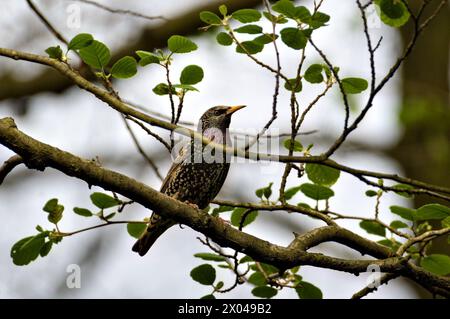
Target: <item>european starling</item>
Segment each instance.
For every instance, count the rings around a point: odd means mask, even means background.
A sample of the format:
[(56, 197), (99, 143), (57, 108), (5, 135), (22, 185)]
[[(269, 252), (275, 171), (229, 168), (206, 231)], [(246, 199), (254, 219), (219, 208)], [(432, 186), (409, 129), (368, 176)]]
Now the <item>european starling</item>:
[[(195, 205), (201, 209), (206, 208), (219, 192), (226, 178), (230, 166), (229, 155), (225, 153), (216, 154), (215, 149), (202, 144), (201, 141), (192, 138), (190, 143), (184, 146), (175, 160), (162, 184), (161, 192), (174, 198), (180, 201)], [(230, 145), (230, 138), (227, 130), (230, 124), (232, 114), (245, 106), (235, 106), (231, 107), (223, 106), (217, 106), (209, 109), (202, 115), (199, 121), (197, 131), (215, 143)], [(153, 244), (167, 229), (176, 224), (175, 221), (161, 217), (153, 211), (146, 231), (134, 245), (132, 250), (142, 256), (146, 254)]]

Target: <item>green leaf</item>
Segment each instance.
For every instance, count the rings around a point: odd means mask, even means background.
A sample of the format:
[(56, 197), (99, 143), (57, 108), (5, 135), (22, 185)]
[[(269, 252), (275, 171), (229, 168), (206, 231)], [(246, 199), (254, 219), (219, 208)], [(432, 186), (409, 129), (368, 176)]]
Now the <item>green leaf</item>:
[(64, 206), (59, 204), (54, 207), (53, 211), (49, 213), (48, 218), (48, 219), (51, 223), (56, 224), (62, 219), (64, 208)]
[[(413, 190), (414, 188), (413, 186), (404, 184), (397, 184), (391, 187), (397, 190)], [(402, 196), (406, 198), (412, 198), (413, 196), (413, 194), (405, 192), (396, 192), (396, 194)]]
[(394, 205), (395, 206), (390, 206), (390, 210), (392, 213), (397, 215), (405, 219), (410, 221), (414, 221), (416, 213), (417, 213), (416, 210)]
[(259, 36), (254, 39), (253, 38), (253, 42), (258, 43), (262, 45), (265, 45), (272, 42), (278, 38), (278, 35), (270, 34), (264, 34)]
[(220, 289), (223, 288), (224, 284), (224, 282), (222, 281), (220, 281), (215, 285), (216, 289)]
[(230, 265), (226, 264), (219, 264), (218, 267), (224, 269), (233, 269)]
[(292, 197), (293, 197), (297, 194), (301, 187), (299, 186), (295, 187), (293, 187), (286, 190), (285, 193), (285, 199), (288, 200), (292, 199)]
[(279, 269), (277, 267), (264, 263), (260, 263), (260, 265), (266, 274), (269, 275), (277, 273), (279, 273)]
[(314, 285), (308, 282), (304, 281), (300, 281), (298, 285), (295, 289), (300, 299), (322, 299), (323, 297), (322, 293), (320, 289)]
[(295, 152), (300, 152), (303, 150), (303, 146), (298, 140), (294, 140), (293, 146), (291, 143), (291, 139), (286, 139), (283, 143), (283, 145), (286, 149), (291, 150), (291, 149)]
[(137, 63), (135, 59), (133, 57), (129, 56), (125, 56), (117, 61), (112, 67), (111, 70), (111, 75), (116, 78), (122, 79), (129, 78), (133, 76), (137, 73)]
[(193, 255), (195, 256), (194, 257), (200, 258), (207, 261), (217, 261), (219, 262), (226, 261), (226, 258), (217, 254), (211, 253), (197, 253)]
[(258, 34), (263, 32), (263, 30), (261, 26), (260, 26), (252, 24), (248, 25), (245, 25), (234, 30), (236, 32), (241, 33), (254, 34)]
[(450, 227), (450, 216), (447, 217), (441, 221), (442, 227), (445, 228)]
[(310, 66), (309, 66), (304, 75), (305, 80), (311, 83), (319, 83), (323, 82), (324, 79), (322, 74), (323, 66), (319, 64), (314, 64)]
[(209, 11), (204, 11), (200, 12), (200, 19), (204, 22), (210, 25), (221, 25), (222, 23), (222, 19), (214, 13)]
[(199, 90), (193, 86), (191, 85), (179, 84), (175, 84), (171, 86), (174, 88), (178, 88), (186, 91), (194, 91), (198, 92)]
[(162, 58), (150, 52), (146, 51), (138, 50), (140, 51), (136, 51), (136, 54), (140, 57), (139, 64), (139, 65), (143, 67), (149, 64), (156, 63), (154, 64), (159, 64), (162, 59)]
[(239, 22), (246, 23), (255, 22), (260, 20), (262, 16), (260, 12), (258, 10), (252, 9), (241, 9), (232, 13), (232, 18), (239, 21)]
[(129, 235), (135, 238), (140, 238), (142, 235), (146, 230), (147, 226), (147, 224), (143, 223), (127, 223), (127, 231)]
[(340, 176), (340, 170), (330, 167), (318, 164), (310, 163), (305, 164), (305, 171), (308, 177), (312, 182), (316, 184), (330, 187), (336, 183)]
[(49, 56), (49, 57), (54, 59), (61, 60), (63, 56), (63, 52), (60, 46), (58, 45), (59, 46), (55, 46), (47, 48), (45, 51)]
[(260, 52), (264, 49), (264, 45), (261, 44), (261, 43), (253, 41), (245, 41), (240, 43), (240, 47), (238, 44), (236, 47), (236, 51), (237, 53), (250, 54), (255, 54)]
[(111, 56), (109, 48), (103, 43), (96, 40), (93, 40), (91, 44), (87, 46), (80, 49), (79, 54), (82, 60), (88, 65), (94, 68), (99, 69), (104, 69), (110, 61)]
[(97, 207), (101, 209), (105, 209), (116, 206), (120, 205), (122, 202), (119, 200), (109, 195), (103, 193), (97, 192), (96, 192), (92, 194), (91, 193), (90, 198), (93, 204)]
[(295, 18), (295, 14), (296, 12), (294, 4), (290, 1), (288, 0), (281, 0), (277, 2), (272, 6), (272, 9), (276, 12), (280, 13), (287, 17), (291, 18)]
[(374, 0), (374, 4), (377, 5), (378, 9), (377, 11), (383, 23), (392, 27), (400, 27), (407, 23), (410, 17), (410, 14), (407, 8), (403, 2), (395, 0)]
[(306, 46), (307, 42), (307, 38), (304, 32), (303, 31), (296, 28), (290, 28), (285, 28), (280, 31), (282, 41), (288, 46), (296, 50), (304, 49)]
[[(244, 213), (249, 209), (243, 208), (235, 208), (232, 213), (231, 216), (231, 224), (236, 227), (240, 227), (241, 222), (243, 217), (244, 217)], [(244, 227), (248, 225), (254, 221), (258, 215), (258, 211), (253, 211), (245, 215), (247, 216), (246, 217), (244, 223), (243, 221), (242, 227)]]
[(48, 235), (44, 233), (41, 233), (35, 236), (30, 236), (22, 239), (15, 243), (11, 249), (10, 255), (12, 258), (15, 265), (21, 266), (29, 264), (32, 261), (36, 259), (39, 255), (41, 250), (45, 243), (45, 237)]
[(251, 291), (254, 296), (261, 298), (265, 298), (269, 299), (273, 297), (277, 294), (278, 290), (272, 287), (266, 286), (258, 286), (260, 287), (256, 287)]
[(288, 22), (288, 20), (282, 15), (276, 16), (268, 12), (264, 11), (263, 14), (265, 17), (265, 18), (271, 22), (273, 22), (279, 24), (283, 24)]
[(267, 186), (256, 190), (255, 193), (258, 198), (262, 198), (263, 196), (267, 199), (269, 199), (272, 194), (272, 190), (271, 188), (273, 184), (274, 183), (269, 183), (269, 185)]
[(378, 223), (374, 221), (361, 221), (359, 224), (359, 226), (367, 232), (367, 233), (377, 235), (384, 237), (385, 237), (386, 233), (385, 228), (381, 225)]
[(440, 204), (427, 204), (417, 209), (416, 220), (420, 221), (423, 220), (440, 220), (450, 216), (450, 208), (442, 205)]
[(71, 39), (68, 46), (68, 51), (71, 50), (78, 50), (88, 46), (92, 43), (94, 39), (92, 35), (90, 34), (84, 33), (80, 33)]
[(212, 215), (217, 216), (218, 216), (218, 214), (225, 212), (231, 211), (235, 208), (231, 206), (222, 205), (217, 208), (214, 208), (212, 214)]
[(309, 25), (314, 29), (315, 29), (319, 28), (323, 26), (330, 20), (330, 16), (324, 13), (318, 11), (314, 14), (311, 17), (308, 22)]
[(216, 299), (214, 295), (210, 294), (209, 294), (207, 295), (206, 295), (200, 298), (201, 299)]
[(297, 204), (297, 206), (309, 209), (311, 209), (311, 206), (306, 203), (302, 202), (301, 202)]
[(246, 256), (242, 257), (239, 261), (239, 263), (242, 263), (253, 262), (253, 259), (249, 256)]
[(423, 258), (420, 263), (421, 267), (431, 272), (441, 276), (445, 276), (449, 274), (450, 272), (450, 257), (446, 255), (437, 254), (433, 254)]
[(74, 213), (75, 213), (81, 216), (88, 217), (93, 216), (93, 213), (89, 210), (85, 208), (82, 208), (76, 207), (74, 208), (73, 209)]
[(64, 206), (58, 204), (58, 199), (54, 198), (53, 198), (48, 201), (47, 202), (42, 209), (46, 212), (48, 213), (47, 219), (48, 219), (50, 223), (56, 224), (61, 220), (64, 209)]
[[(300, 20), (302, 22), (307, 23), (311, 23), (311, 14), (307, 8), (303, 6), (299, 6), (295, 8), (295, 18)], [(316, 19), (320, 19), (322, 17), (316, 17)]]
[(48, 241), (44, 243), (44, 244), (41, 248), (39, 252), (39, 255), (42, 257), (44, 257), (48, 255), (51, 250), (52, 246), (53, 246), (53, 242), (52, 241)]
[(204, 285), (212, 285), (214, 282), (216, 278), (216, 272), (214, 268), (211, 265), (207, 264), (203, 264), (195, 268), (190, 272), (190, 277), (191, 275), (192, 279)]
[(104, 219), (108, 220), (112, 219), (116, 214), (116, 212), (114, 212), (109, 214), (103, 217), (106, 218)]
[(387, 239), (383, 239), (383, 240), (378, 241), (378, 243), (390, 248), (394, 252), (398, 250), (398, 249), (401, 245), (402, 244), (394, 240)]
[(302, 89), (302, 83), (301, 79), (297, 80), (296, 78), (292, 78), (287, 82), (285, 82), (284, 87), (286, 89), (289, 91), (293, 91), (297, 93), (301, 91)]
[(291, 273), (295, 274), (300, 270), (300, 266), (296, 266), (290, 269)]
[(189, 39), (185, 37), (177, 35), (172, 35), (168, 40), (168, 47), (171, 52), (176, 53), (186, 53), (194, 51), (199, 47), (193, 42)]
[(233, 41), (232, 37), (228, 34), (224, 32), (221, 32), (217, 34), (216, 39), (218, 43), (224, 46), (230, 46), (233, 42)]
[(341, 81), (343, 89), (346, 94), (357, 94), (362, 92), (367, 89), (368, 85), (368, 82), (364, 79), (360, 78), (348, 77), (350, 78), (345, 78)]
[(249, 277), (248, 282), (256, 286), (264, 286), (268, 283), (267, 282), (263, 274), (262, 273), (257, 271), (258, 272), (255, 272)]
[(57, 198), (53, 198), (53, 199), (48, 200), (42, 209), (44, 209), (42, 210), (48, 213), (51, 213), (55, 211), (58, 205), (58, 200)]
[(367, 190), (365, 193), (366, 196), (371, 197), (377, 196), (378, 193), (376, 191), (372, 190)]
[(195, 65), (189, 65), (184, 68), (181, 74), (180, 79), (181, 84), (188, 85), (193, 85), (198, 83), (203, 79), (204, 75), (203, 69), (199, 66)]
[[(155, 86), (152, 90), (155, 94), (160, 95), (165, 95), (169, 94), (169, 87), (167, 84), (163, 83), (159, 83), (159, 84)], [(176, 94), (176, 91), (172, 85), (172, 94)]]
[(333, 196), (334, 196), (334, 194), (333, 190), (327, 187), (320, 185), (305, 183), (300, 186), (301, 191), (308, 197), (317, 200), (323, 200), (328, 199)]
[(408, 228), (409, 226), (405, 223), (401, 221), (397, 220), (390, 222), (390, 227), (394, 228), (395, 229)]
[(227, 15), (228, 11), (227, 6), (224, 4), (223, 4), (219, 6), (219, 12), (225, 17)]

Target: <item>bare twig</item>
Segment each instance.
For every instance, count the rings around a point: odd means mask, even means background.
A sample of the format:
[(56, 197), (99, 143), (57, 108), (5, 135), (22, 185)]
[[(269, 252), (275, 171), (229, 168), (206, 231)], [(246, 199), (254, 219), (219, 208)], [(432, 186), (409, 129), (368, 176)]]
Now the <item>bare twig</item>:
[[(442, 9), (447, 1), (448, 0), (442, 0), (438, 6), (422, 24), (416, 19), (414, 19), (414, 31), (412, 36), (402, 55), (397, 60), (384, 77), (375, 87), (369, 96), (369, 97), (365, 106), (350, 126), (345, 129), (341, 135), (329, 149), (325, 153), (325, 157), (330, 157), (340, 146), (346, 139), (350, 133), (355, 130), (364, 118), (367, 113), (373, 105), (373, 101), (375, 97), (395, 74), (411, 52), (416, 43), (419, 36)], [(428, 1), (423, 1), (421, 12), (422, 12)]]
[[(245, 145), (244, 150), (248, 150), (251, 146), (258, 142), (260, 137), (263, 136), (277, 118), (277, 108), (279, 91), (280, 87), (281, 67), (280, 56), (278, 48), (276, 41), (276, 22), (272, 20), (272, 27), (273, 37), (274, 37), (272, 42), (274, 47), (276, 62), (275, 87), (273, 95), (272, 110), (271, 118), (269, 120), (264, 126), (261, 131), (257, 134), (253, 141), (249, 142)], [(272, 14), (270, 5), (268, 0), (264, 0), (264, 5), (269, 13)]]
[(149, 129), (142, 123), (134, 118), (129, 116), (126, 117), (126, 118), (131, 121), (135, 123), (139, 126), (148, 134), (153, 137), (158, 141), (170, 152), (171, 150), (170, 146), (162, 137), (157, 134), (153, 132)]
[(129, 124), (128, 125), (127, 119), (125, 116), (121, 116), (126, 127), (126, 128), (130, 135), (135, 145), (139, 152), (146, 161), (154, 171), (157, 177), (162, 181), (164, 178), (159, 171), (158, 167), (157, 166), (153, 161), (146, 153), (140, 144), (137, 138)]
[(54, 36), (59, 40), (67, 45), (68, 45), (68, 42), (66, 38), (58, 31), (56, 29), (36, 6), (31, 0), (26, 0), (28, 5), (41, 21)]
[(23, 161), (22, 157), (18, 155), (14, 155), (4, 162), (3, 164), (0, 168), (0, 185), (1, 185), (6, 177), (14, 168), (23, 163)]
[(129, 10), (119, 9), (112, 8), (94, 1), (88, 0), (72, 0), (70, 1), (75, 1), (91, 5), (103, 10), (116, 14), (121, 14), (128, 15), (152, 21), (157, 20), (163, 20), (168, 21), (170, 20), (163, 16), (153, 16), (145, 15), (141, 13)]
[(387, 273), (389, 274), (384, 274), (380, 279), (379, 285), (374, 285), (367, 286), (354, 294), (351, 298), (352, 299), (360, 299), (369, 294), (377, 290), (380, 285), (386, 284), (391, 280), (392, 280), (398, 277), (398, 275), (397, 274)]

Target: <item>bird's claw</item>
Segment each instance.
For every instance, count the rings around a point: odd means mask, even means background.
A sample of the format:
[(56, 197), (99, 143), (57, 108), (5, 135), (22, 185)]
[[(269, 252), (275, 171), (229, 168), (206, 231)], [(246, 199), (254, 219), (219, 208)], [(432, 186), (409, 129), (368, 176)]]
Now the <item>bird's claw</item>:
[(184, 203), (186, 204), (193, 208), (198, 210), (199, 208), (197, 204), (191, 203), (187, 201)]

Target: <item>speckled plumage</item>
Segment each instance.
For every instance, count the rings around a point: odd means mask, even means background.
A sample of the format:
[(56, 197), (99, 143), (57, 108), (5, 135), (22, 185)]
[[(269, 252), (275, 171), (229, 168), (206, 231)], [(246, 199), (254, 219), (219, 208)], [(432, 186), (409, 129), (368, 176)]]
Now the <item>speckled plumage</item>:
[[(197, 205), (201, 209), (205, 208), (213, 200), (220, 190), (226, 178), (230, 165), (229, 160), (225, 160), (226, 154), (219, 154), (212, 158), (206, 158), (204, 157), (214, 153), (198, 141), (191, 140), (191, 143), (185, 145), (171, 167), (163, 183), (160, 191), (165, 194), (175, 198), (181, 201)], [(206, 111), (200, 119), (197, 131), (217, 143), (225, 144), (229, 145), (230, 140), (227, 129), (229, 127), (232, 113), (241, 108), (241, 106), (237, 107), (216, 106)], [(135, 244), (132, 251), (138, 252), (142, 257), (146, 253), (161, 234), (177, 222), (163, 218), (153, 212), (147, 230)]]

